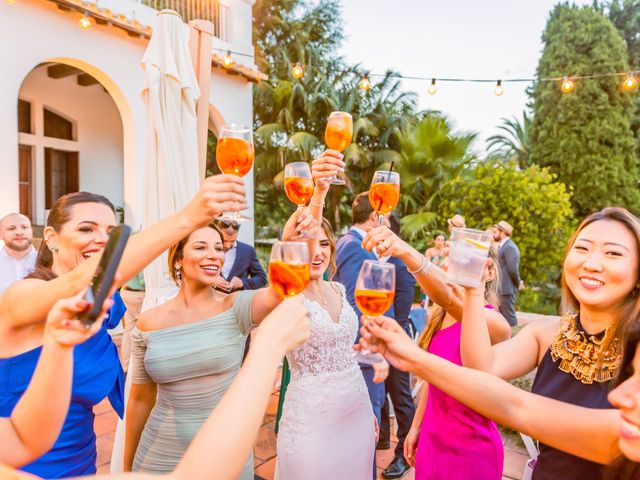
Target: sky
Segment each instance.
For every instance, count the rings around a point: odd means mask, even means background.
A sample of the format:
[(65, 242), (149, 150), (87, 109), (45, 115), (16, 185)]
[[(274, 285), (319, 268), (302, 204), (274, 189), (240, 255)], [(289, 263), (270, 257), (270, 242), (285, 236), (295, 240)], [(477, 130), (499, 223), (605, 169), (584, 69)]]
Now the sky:
[[(549, 13), (558, 0), (394, 0), (341, 0), (346, 38), (341, 52), (350, 63), (361, 63), (364, 68), (373, 73), (382, 73), (389, 68), (408, 76), (501, 79), (534, 77), (542, 46), (541, 38)], [(459, 131), (474, 131), (480, 135), (474, 147), (482, 150), (486, 138), (496, 133), (502, 117), (521, 117), (528, 100), (525, 90), (529, 83), (504, 83), (504, 94), (498, 98), (494, 93), (495, 83), (479, 84), (442, 83), (437, 85), (437, 92), (434, 96), (427, 93), (430, 81), (405, 80), (404, 89), (417, 92), (419, 109), (438, 110), (445, 113)], [(578, 4), (590, 4), (592, 0), (574, 0)]]

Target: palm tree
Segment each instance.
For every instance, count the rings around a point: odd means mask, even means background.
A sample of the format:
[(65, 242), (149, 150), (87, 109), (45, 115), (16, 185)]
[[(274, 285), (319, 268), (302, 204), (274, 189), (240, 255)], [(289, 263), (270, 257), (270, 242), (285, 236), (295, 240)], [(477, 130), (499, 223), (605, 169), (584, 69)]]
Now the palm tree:
[(401, 139), (401, 160), (398, 166), (401, 178), (402, 194), (400, 209), (404, 216), (402, 220), (402, 231), (412, 240), (419, 239), (436, 227), (436, 206), (449, 181), (459, 176), (464, 168), (475, 158), (469, 147), (477, 135), (474, 133), (455, 133), (451, 124), (442, 114), (431, 112), (424, 115), (421, 121), (414, 127), (404, 130)]
[(487, 149), (490, 156), (496, 156), (508, 159), (516, 159), (520, 169), (523, 170), (530, 166), (530, 148), (529, 135), (532, 118), (524, 111), (522, 124), (515, 116), (512, 119), (502, 118), (501, 123), (497, 128), (503, 132), (492, 136), (487, 139)]

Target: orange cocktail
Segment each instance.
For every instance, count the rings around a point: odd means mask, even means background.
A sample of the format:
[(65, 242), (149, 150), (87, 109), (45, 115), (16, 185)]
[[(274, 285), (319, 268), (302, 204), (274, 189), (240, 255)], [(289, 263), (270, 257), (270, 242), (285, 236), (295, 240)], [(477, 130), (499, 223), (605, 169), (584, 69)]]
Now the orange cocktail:
[(312, 178), (298, 177), (287, 177), (284, 184), (285, 188), (285, 192), (290, 201), (299, 206), (303, 206), (310, 202), (314, 191), (314, 184)]
[(396, 207), (399, 201), (400, 193), (400, 188), (399, 184), (378, 182), (371, 185), (369, 191), (369, 200), (372, 207), (381, 215), (386, 215), (392, 212)]
[(296, 295), (302, 292), (306, 287), (310, 278), (310, 266), (308, 263), (304, 264), (292, 264), (277, 260), (269, 262), (269, 278), (271, 286), (282, 298)]
[(377, 317), (384, 314), (390, 308), (393, 301), (395, 292), (394, 291), (384, 290), (356, 289), (354, 293), (355, 300), (358, 307), (367, 317)]
[(353, 130), (353, 124), (351, 115), (345, 112), (332, 112), (327, 123), (325, 133), (325, 143), (328, 148), (342, 152), (348, 147), (352, 140)]
[(252, 143), (246, 140), (238, 138), (227, 137), (219, 139), (216, 150), (216, 160), (219, 167), (222, 172), (228, 174), (233, 174), (239, 176), (245, 176), (251, 169), (254, 162), (254, 148)]

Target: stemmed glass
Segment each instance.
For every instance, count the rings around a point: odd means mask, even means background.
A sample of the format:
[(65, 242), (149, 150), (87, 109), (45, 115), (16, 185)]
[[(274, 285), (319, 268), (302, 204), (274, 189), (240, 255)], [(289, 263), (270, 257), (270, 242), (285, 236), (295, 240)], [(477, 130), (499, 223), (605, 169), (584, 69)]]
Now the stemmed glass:
[[(392, 305), (395, 294), (395, 268), (393, 264), (380, 262), (372, 260), (365, 260), (360, 270), (356, 283), (354, 295), (357, 306), (363, 313), (365, 319), (372, 320), (384, 314)], [(355, 357), (359, 363), (373, 364), (378, 363), (384, 360), (382, 356), (363, 349), (355, 353)]]
[[(303, 209), (306, 204), (310, 202), (314, 192), (314, 186), (311, 169), (308, 163), (304, 162), (294, 162), (285, 165), (284, 176), (284, 182), (285, 192), (289, 200), (298, 206), (298, 210)], [(312, 236), (305, 232), (301, 232), (298, 238), (311, 238)]]
[(269, 267), (269, 277), (270, 283), (276, 292), (283, 298), (293, 296), (302, 292), (306, 287), (310, 279), (310, 262), (309, 249), (306, 242), (284, 241), (276, 241), (273, 246), (270, 258)]
[(382, 225), (384, 216), (392, 212), (398, 204), (400, 195), (400, 177), (397, 172), (389, 171), (375, 171), (369, 191), (369, 201), (374, 210), (378, 212), (379, 216), (378, 220), (380, 225)]
[[(224, 125), (220, 131), (216, 151), (216, 157), (217, 165), (223, 173), (236, 175), (242, 177), (246, 175), (251, 169), (253, 165), (255, 155), (251, 129), (232, 125), (228, 126)], [(237, 212), (226, 212), (217, 218), (219, 220), (240, 222), (252, 219)]]
[[(339, 111), (335, 111), (330, 114), (325, 131), (325, 143), (328, 148), (342, 152), (348, 147), (352, 140), (353, 130), (353, 123), (352, 116), (348, 113)], [(326, 179), (330, 184), (339, 185), (344, 185), (346, 182), (335, 175)]]

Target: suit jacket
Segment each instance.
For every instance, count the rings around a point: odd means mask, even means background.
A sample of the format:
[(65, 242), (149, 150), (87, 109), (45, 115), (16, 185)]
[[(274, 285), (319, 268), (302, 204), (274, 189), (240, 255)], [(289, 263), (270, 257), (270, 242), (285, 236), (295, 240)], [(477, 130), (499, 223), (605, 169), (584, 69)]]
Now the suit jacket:
[(517, 292), (520, 282), (519, 267), (520, 253), (516, 244), (509, 238), (498, 251), (498, 256), (501, 280), (500, 281), (500, 295), (509, 295)]
[(404, 262), (400, 259), (392, 256), (387, 262), (394, 264), (396, 271), (396, 288), (393, 307), (396, 321), (402, 325), (409, 324), (410, 321), (409, 316), (413, 302), (416, 281), (414, 276), (410, 274)]
[[(362, 236), (351, 228), (345, 235), (338, 240), (336, 247), (336, 258), (337, 270), (334, 279), (345, 286), (347, 299), (359, 318), (362, 314), (356, 304), (354, 296), (355, 287), (359, 272), (362, 265), (365, 260), (378, 260), (375, 254), (364, 249), (361, 244), (362, 240)], [(384, 315), (394, 318), (393, 306)]]
[(234, 263), (226, 280), (229, 280), (235, 276), (241, 279), (244, 285), (243, 290), (254, 290), (264, 287), (267, 283), (267, 276), (259, 262), (254, 247), (245, 243), (237, 241), (236, 257)]

